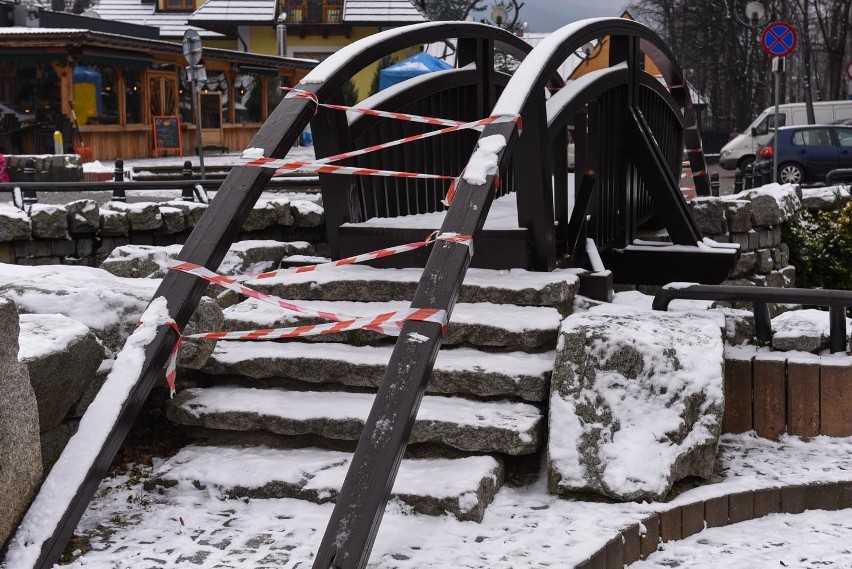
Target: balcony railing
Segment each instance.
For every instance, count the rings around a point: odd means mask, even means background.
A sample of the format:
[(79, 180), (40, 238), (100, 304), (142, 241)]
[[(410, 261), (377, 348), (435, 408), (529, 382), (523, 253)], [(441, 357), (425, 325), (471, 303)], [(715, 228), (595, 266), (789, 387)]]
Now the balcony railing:
[(288, 6), (284, 6), (287, 15), (286, 24), (339, 24), (342, 20), (343, 6), (338, 5), (307, 4), (309, 5)]

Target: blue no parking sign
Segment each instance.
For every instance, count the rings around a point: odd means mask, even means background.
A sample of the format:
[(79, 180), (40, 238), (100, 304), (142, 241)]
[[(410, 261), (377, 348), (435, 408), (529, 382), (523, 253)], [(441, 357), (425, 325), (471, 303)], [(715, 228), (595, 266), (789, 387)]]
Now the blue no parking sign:
[(797, 35), (795, 29), (789, 24), (785, 22), (775, 22), (770, 24), (764, 29), (761, 40), (762, 47), (767, 54), (774, 57), (785, 57), (791, 53), (797, 44)]

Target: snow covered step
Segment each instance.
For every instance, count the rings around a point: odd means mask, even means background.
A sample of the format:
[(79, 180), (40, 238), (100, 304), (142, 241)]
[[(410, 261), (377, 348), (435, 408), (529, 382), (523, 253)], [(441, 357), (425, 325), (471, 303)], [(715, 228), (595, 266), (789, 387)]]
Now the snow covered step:
[[(323, 270), (300, 273), (288, 272), (275, 277), (246, 281), (246, 286), (288, 299), (371, 301), (409, 300), (413, 297), (422, 273), (422, 269), (379, 269), (366, 266), (347, 266), (329, 270)], [(519, 269), (506, 270), (468, 269), (457, 302), (488, 302), (496, 304), (510, 304), (522, 306), (553, 306), (564, 316), (571, 312), (573, 299), (579, 288), (578, 269), (562, 269), (549, 272), (532, 272)]]
[[(248, 447), (189, 446), (157, 467), (153, 473), (153, 483), (146, 483), (146, 488), (155, 485), (170, 487), (184, 482), (205, 488), (215, 488), (228, 498), (293, 498), (322, 503), (336, 500), (352, 458), (352, 454), (313, 448), (299, 449), (276, 449), (264, 446)], [(418, 513), (433, 515), (451, 514), (460, 520), (481, 521), (486, 508), (503, 482), (503, 466), (501, 461), (490, 456), (473, 456), (454, 459), (407, 459), (402, 461), (391, 493)]]
[[(519, 306), (483, 302), (479, 303), (459, 303), (454, 307), (446, 335), (443, 340), (444, 345), (470, 344), (476, 346), (503, 347), (516, 350), (522, 349), (555, 348), (557, 329), (562, 318), (557, 309), (551, 307)], [(326, 322), (320, 319), (288, 311), (254, 299), (248, 299), (224, 310), (225, 320), (224, 329), (230, 331), (297, 326)], [(301, 300), (299, 304), (310, 308), (319, 309), (339, 314), (366, 316), (407, 309), (411, 301), (367, 302)], [(350, 337), (358, 344), (382, 342), (389, 337), (366, 331), (354, 331), (346, 333), (307, 337), (307, 341), (344, 341)]]
[[(171, 401), (168, 410), (168, 418), (181, 424), (223, 430), (246, 431), (262, 430), (284, 435), (313, 434), (336, 440), (358, 440), (374, 399), (374, 394), (338, 392), (303, 392), (222, 386), (183, 390)], [(457, 449), (473, 452), (495, 452), (513, 455), (530, 454), (538, 449), (543, 415), (540, 409), (530, 404), (499, 401), (482, 402), (455, 397), (427, 396), (423, 400), (410, 439), (411, 443), (442, 443)]]
[[(346, 344), (260, 341), (256, 342), (220, 341), (202, 371), (211, 375), (230, 375), (257, 378), (290, 378), (312, 383), (333, 383), (358, 387), (377, 387), (382, 381), (394, 346), (355, 346)], [(555, 351), (533, 354), (523, 352), (503, 353), (490, 353), (468, 348), (440, 350), (433, 370), (428, 391), (434, 393), (473, 395), (482, 397), (509, 396), (531, 401), (543, 401), (549, 388), (549, 381), (555, 358)]]

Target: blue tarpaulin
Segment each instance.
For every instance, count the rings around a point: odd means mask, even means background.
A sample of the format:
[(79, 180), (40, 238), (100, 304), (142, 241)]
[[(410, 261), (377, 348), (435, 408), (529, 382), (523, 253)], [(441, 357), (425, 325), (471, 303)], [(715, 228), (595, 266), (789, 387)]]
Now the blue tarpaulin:
[(436, 71), (444, 70), (453, 68), (453, 66), (425, 52), (422, 52), (388, 67), (380, 71), (379, 89), (383, 90), (393, 85), (404, 81), (410, 78)]

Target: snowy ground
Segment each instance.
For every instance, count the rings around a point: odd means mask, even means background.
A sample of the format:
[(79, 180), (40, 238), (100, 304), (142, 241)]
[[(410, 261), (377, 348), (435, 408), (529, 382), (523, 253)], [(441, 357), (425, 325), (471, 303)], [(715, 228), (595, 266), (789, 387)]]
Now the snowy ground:
[[(719, 455), (718, 477), (713, 483), (684, 491), (669, 504), (613, 504), (566, 500), (548, 494), (543, 480), (520, 488), (504, 487), (486, 512), (483, 523), (459, 522), (454, 518), (413, 515), (400, 503), (390, 503), (378, 535), (370, 568), (499, 568), (514, 569), (553, 566), (566, 567), (583, 560), (615, 535), (616, 531), (655, 511), (736, 491), (807, 482), (852, 479), (852, 439), (817, 437), (806, 443), (786, 435), (778, 444), (748, 434), (724, 436)], [(143, 482), (151, 473), (151, 467), (138, 467), (127, 473), (104, 481), (79, 526), (76, 542), (80, 549), (71, 566), (91, 568), (158, 567), (276, 567), (293, 569), (309, 567), (332, 508), (330, 504), (318, 505), (296, 500), (226, 500), (211, 490), (200, 490), (189, 484), (158, 493), (144, 490)], [(691, 538), (666, 545), (660, 553), (636, 567), (852, 567), (852, 511), (812, 512), (796, 516), (775, 516), (697, 534)]]

